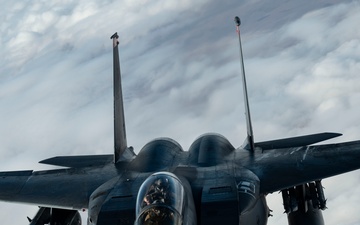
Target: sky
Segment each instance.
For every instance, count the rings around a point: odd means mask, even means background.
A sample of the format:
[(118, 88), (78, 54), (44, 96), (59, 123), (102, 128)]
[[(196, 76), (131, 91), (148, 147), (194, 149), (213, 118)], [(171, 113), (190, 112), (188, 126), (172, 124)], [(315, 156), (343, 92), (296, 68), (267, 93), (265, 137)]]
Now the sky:
[[(112, 43), (109, 37), (116, 31), (119, 35), (128, 144), (133, 146), (137, 153), (148, 141), (158, 137), (169, 137), (175, 139), (186, 150), (197, 137), (204, 133), (215, 132), (226, 136), (234, 146), (240, 146), (245, 138), (246, 130), (240, 73), (238, 45), (233, 18), (238, 15), (242, 21), (241, 30), (255, 142), (326, 131), (342, 133), (344, 135), (327, 143), (342, 142), (360, 139), (359, 110), (360, 86), (360, 1), (336, 0), (305, 1), (283, 0), (264, 1), (250, 0), (221, 2), (213, 0), (182, 1), (166, 0), (146, 1), (142, 0), (104, 1), (89, 0), (67, 1), (10, 1), (0, 0), (0, 116), (0, 171), (33, 169), (37, 171), (53, 167), (37, 164), (40, 160), (59, 155), (104, 154), (113, 153), (112, 76)], [(360, 173), (357, 171), (323, 180), (328, 209), (323, 212), (326, 225), (354, 225), (360, 223), (359, 205), (360, 197)], [(0, 202), (0, 215), (3, 224), (27, 224), (26, 216), (33, 217), (38, 207)], [(280, 194), (274, 193), (268, 196), (268, 205), (274, 211), (268, 225), (287, 224)]]

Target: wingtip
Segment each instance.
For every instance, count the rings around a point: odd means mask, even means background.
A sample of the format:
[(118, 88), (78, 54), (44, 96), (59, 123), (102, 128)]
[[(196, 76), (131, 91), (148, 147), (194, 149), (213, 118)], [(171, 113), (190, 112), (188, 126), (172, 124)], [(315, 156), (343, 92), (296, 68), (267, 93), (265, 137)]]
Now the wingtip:
[(325, 134), (327, 134), (331, 135), (335, 137), (338, 137), (344, 135), (342, 133), (330, 132), (325, 132)]

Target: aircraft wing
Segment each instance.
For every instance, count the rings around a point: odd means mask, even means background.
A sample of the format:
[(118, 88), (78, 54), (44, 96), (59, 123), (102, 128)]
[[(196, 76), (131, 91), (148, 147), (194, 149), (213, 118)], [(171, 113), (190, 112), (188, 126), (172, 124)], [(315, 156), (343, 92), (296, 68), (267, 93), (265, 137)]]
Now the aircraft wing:
[(0, 200), (5, 201), (27, 203), (42, 206), (48, 206), (67, 209), (78, 209), (87, 208), (90, 195), (96, 188), (116, 175), (116, 170), (112, 163), (105, 166), (94, 168), (75, 168), (41, 171), (26, 171), (0, 172)]
[(342, 143), (288, 148), (268, 150), (264, 151), (249, 157), (248, 161), (250, 162), (247, 167), (260, 177), (260, 191), (263, 193), (270, 193), (308, 182), (314, 181), (355, 170), (360, 168), (360, 141), (354, 141), (352, 142)]

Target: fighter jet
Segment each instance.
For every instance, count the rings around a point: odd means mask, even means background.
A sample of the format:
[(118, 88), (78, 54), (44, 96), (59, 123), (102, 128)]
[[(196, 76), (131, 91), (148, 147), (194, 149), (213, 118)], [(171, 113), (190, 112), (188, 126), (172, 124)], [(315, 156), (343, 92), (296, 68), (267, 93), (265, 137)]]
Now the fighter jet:
[(247, 132), (247, 136), (243, 145), (235, 148), (223, 135), (210, 133), (198, 137), (186, 151), (176, 141), (169, 138), (158, 138), (146, 144), (136, 155), (132, 147), (127, 144), (123, 103), (117, 32), (111, 36), (113, 45), (114, 97), (114, 153), (106, 155), (58, 156), (40, 161), (40, 163), (64, 167), (60, 169), (41, 171), (22, 171), (0, 172), (0, 201), (27, 203), (39, 206), (39, 210), (33, 218), (28, 218), (30, 225), (81, 225), (79, 210), (88, 209), (87, 225), (216, 225), (220, 224), (235, 225), (266, 225), (271, 212), (266, 203), (266, 197), (269, 193), (282, 192), (284, 208), (290, 225), (324, 225), (322, 212), (326, 207), (326, 200), (321, 182), (322, 179), (360, 168), (360, 141), (334, 144), (312, 145), (342, 135), (337, 133), (321, 133), (255, 143), (252, 127), (245, 75), (240, 33), (240, 19), (236, 16), (235, 21), (239, 42), (241, 74), (243, 86)]

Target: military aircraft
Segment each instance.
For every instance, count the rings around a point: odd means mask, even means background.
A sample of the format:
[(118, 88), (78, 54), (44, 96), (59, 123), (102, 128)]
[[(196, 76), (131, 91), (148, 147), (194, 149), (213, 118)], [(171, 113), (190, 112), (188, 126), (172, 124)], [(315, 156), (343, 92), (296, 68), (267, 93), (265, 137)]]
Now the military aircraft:
[(65, 168), (45, 171), (22, 171), (0, 172), (0, 200), (12, 202), (30, 203), (41, 207), (33, 219), (28, 218), (31, 225), (77, 225), (82, 223), (78, 210), (88, 209), (87, 224), (92, 225), (149, 225), (153, 224), (172, 225), (217, 225), (221, 223), (231, 225), (266, 225), (271, 212), (266, 203), (266, 197), (269, 193), (281, 191), (285, 210), (290, 225), (324, 225), (321, 209), (327, 208), (321, 180), (325, 178), (360, 168), (360, 141), (334, 144), (317, 145), (313, 144), (342, 135), (337, 133), (322, 133), (254, 143), (247, 90), (240, 33), (240, 18), (234, 17), (239, 41), (241, 73), (242, 77), (247, 128), (247, 136), (243, 145), (236, 148), (222, 135), (211, 133), (202, 135), (193, 142), (188, 151), (184, 151), (177, 142), (169, 138), (158, 138), (146, 144), (136, 156), (132, 147), (127, 144), (123, 103), (117, 32), (111, 36), (113, 43), (114, 99), (114, 154), (105, 155), (59, 156), (40, 161), (40, 163), (59, 166)]

